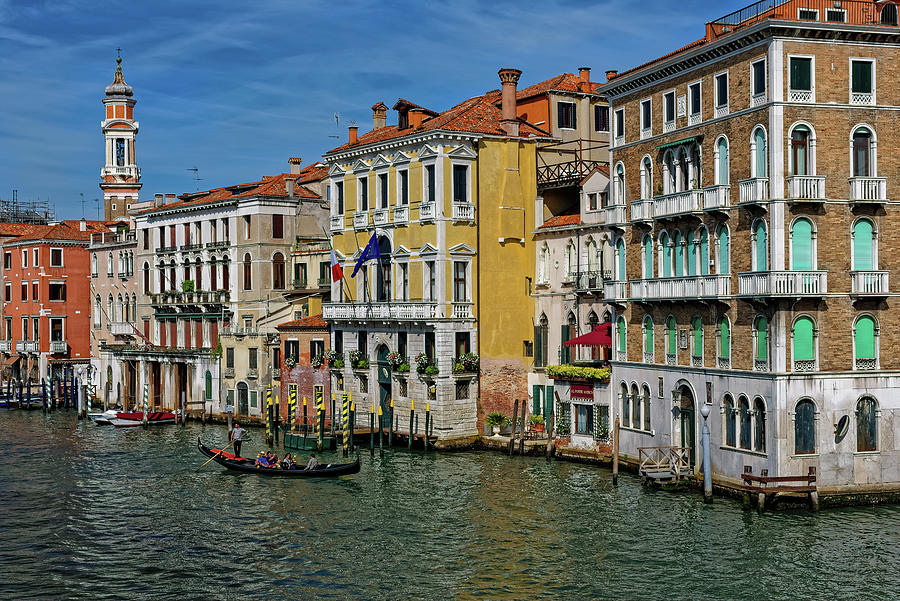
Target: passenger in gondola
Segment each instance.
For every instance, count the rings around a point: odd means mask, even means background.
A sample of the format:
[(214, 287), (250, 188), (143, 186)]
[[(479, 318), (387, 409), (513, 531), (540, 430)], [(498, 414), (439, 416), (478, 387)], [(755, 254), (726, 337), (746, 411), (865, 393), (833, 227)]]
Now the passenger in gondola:
[(287, 453), (282, 460), (281, 465), (282, 469), (289, 470), (295, 468), (295, 464), (292, 455), (289, 453)]
[(268, 463), (267, 467), (276, 469), (280, 468), (279, 462), (277, 454), (276, 454), (271, 451), (267, 453)]
[(256, 458), (254, 466), (259, 468), (263, 467), (267, 467), (267, 457), (263, 452), (259, 452)]
[(308, 462), (304, 469), (305, 470), (313, 470), (317, 469), (320, 465), (314, 453), (311, 454)]

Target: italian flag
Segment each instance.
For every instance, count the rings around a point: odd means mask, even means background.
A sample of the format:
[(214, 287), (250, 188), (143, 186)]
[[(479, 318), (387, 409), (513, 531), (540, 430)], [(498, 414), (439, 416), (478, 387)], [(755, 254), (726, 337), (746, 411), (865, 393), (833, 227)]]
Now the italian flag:
[(342, 280), (344, 276), (342, 269), (338, 261), (334, 249), (331, 250), (330, 260), (332, 276), (332, 281), (335, 282)]

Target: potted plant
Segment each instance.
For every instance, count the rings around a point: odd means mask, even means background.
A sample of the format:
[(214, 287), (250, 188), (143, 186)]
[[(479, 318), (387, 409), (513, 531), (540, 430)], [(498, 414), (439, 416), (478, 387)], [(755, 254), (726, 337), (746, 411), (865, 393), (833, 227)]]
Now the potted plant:
[(344, 367), (343, 354), (339, 353), (332, 349), (326, 352), (325, 357), (326, 362), (330, 368), (337, 369), (341, 369)]
[(434, 376), (438, 374), (439, 370), (437, 366), (433, 365), (429, 365), (425, 368), (424, 373), (427, 376)]
[(359, 350), (354, 350), (349, 352), (348, 358), (350, 362), (351, 368), (356, 369), (367, 369), (369, 366), (369, 359)]
[[(417, 372), (421, 374), (432, 375), (438, 373), (437, 367), (434, 364), (433, 360), (424, 353), (417, 354), (414, 360), (417, 368)], [(433, 371), (429, 372), (429, 368), (433, 368)]]
[[(324, 363), (325, 360), (323, 355), (317, 355), (312, 357), (310, 362), (311, 362), (312, 367), (317, 368), (321, 367)], [(296, 364), (296, 361), (293, 361), (293, 357), (290, 357), (294, 364)]]
[(499, 436), (500, 428), (509, 418), (501, 413), (499, 412), (491, 412), (485, 418), (485, 425), (491, 428), (491, 432), (493, 436)]
[(387, 357), (388, 362), (394, 372), (409, 372), (409, 363), (406, 357), (403, 356), (396, 352), (392, 352)]
[(529, 419), (529, 423), (532, 431), (537, 432), (543, 432), (545, 428), (545, 421), (543, 415), (532, 414)]

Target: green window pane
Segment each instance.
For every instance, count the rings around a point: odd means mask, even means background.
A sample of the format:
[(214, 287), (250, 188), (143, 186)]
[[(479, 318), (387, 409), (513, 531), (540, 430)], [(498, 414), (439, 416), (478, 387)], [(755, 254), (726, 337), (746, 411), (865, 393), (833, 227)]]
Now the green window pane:
[(767, 333), (768, 324), (766, 318), (761, 317), (756, 320), (756, 359), (767, 360), (768, 358), (768, 331)]
[(617, 279), (622, 280), (626, 280), (625, 257), (625, 248), (624, 241), (620, 238), (617, 243), (618, 265), (618, 270)]
[(767, 173), (767, 148), (765, 134), (764, 130), (760, 128), (756, 130), (754, 137), (755, 139), (755, 177), (766, 177)]
[(675, 255), (674, 266), (674, 274), (677, 278), (683, 275), (684, 251), (683, 239), (680, 232), (677, 232), (674, 237), (674, 251)]
[(695, 317), (692, 322), (693, 338), (693, 355), (700, 356), (703, 354), (703, 333), (702, 322), (699, 317)]
[(857, 319), (855, 330), (855, 354), (857, 358), (870, 359), (875, 359), (875, 320), (868, 316), (864, 316)]
[(872, 93), (872, 63), (868, 61), (852, 61), (852, 91), (855, 93)]
[(644, 323), (645, 325), (645, 337), (644, 344), (645, 352), (652, 353), (653, 351), (653, 324), (652, 320), (648, 318)]
[(813, 334), (814, 326), (813, 321), (807, 317), (801, 317), (794, 323), (793, 340), (793, 360), (810, 360), (814, 359), (814, 338)]
[(676, 327), (674, 319), (670, 317), (667, 321), (666, 331), (667, 343), (667, 352), (673, 355), (676, 351)]
[(801, 91), (811, 91), (811, 68), (812, 58), (802, 58), (792, 57), (790, 60), (790, 89)]
[(727, 228), (722, 227), (719, 232), (719, 273), (725, 274), (729, 273), (729, 234)]
[(762, 221), (758, 221), (756, 227), (756, 260), (755, 271), (763, 271), (767, 270), (767, 235), (765, 223)]
[(700, 264), (700, 275), (709, 275), (709, 237), (707, 229), (701, 230), (699, 247), (700, 258), (699, 256)]
[(874, 270), (873, 251), (873, 227), (870, 221), (864, 219), (859, 221), (854, 225), (853, 232), (853, 270)]
[(626, 348), (626, 326), (624, 318), (620, 317), (617, 322), (618, 334), (618, 350), (624, 352), (625, 352)]
[(719, 352), (721, 357), (730, 357), (730, 328), (728, 320), (723, 318), (720, 322), (720, 348)]
[(664, 234), (660, 237), (660, 244), (662, 247), (662, 264), (660, 270), (660, 275), (663, 277), (671, 277), (672, 260), (672, 249), (669, 240), (668, 235)]
[(792, 250), (792, 269), (799, 271), (809, 271), (813, 269), (812, 254), (812, 225), (810, 221), (806, 219), (799, 219), (793, 224), (791, 240)]
[(697, 248), (694, 242), (693, 232), (688, 232), (687, 237), (687, 243), (686, 243), (688, 255), (687, 262), (687, 275), (692, 276), (697, 275), (696, 271), (697, 255)]
[(718, 153), (717, 176), (719, 185), (726, 185), (729, 181), (729, 169), (728, 146), (726, 140), (723, 138), (719, 140), (717, 147)]

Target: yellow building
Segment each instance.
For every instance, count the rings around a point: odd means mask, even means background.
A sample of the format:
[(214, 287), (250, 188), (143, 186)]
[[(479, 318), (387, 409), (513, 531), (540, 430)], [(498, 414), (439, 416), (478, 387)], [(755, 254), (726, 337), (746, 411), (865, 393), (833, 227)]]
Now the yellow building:
[[(323, 155), (329, 170), (330, 225), (334, 249), (345, 273), (344, 281), (333, 284), (332, 301), (322, 308), (331, 327), (335, 364), (331, 365), (334, 392), (351, 391), (361, 410), (395, 401), (395, 415), (407, 415), (411, 401), (429, 402), (435, 419), (434, 435), (447, 439), (478, 434), (479, 417), (493, 410), (511, 414), (514, 399), (527, 399), (527, 374), (531, 367), (534, 304), (530, 291), (535, 255), (531, 231), (535, 222), (536, 174), (536, 146), (550, 135), (516, 116), (516, 85), (520, 71), (502, 68), (499, 73), (503, 88), (464, 101), (441, 114), (401, 99), (394, 105), (398, 124), (386, 126), (386, 104), (373, 105), (373, 130), (359, 137), (351, 126), (349, 142)], [(354, 264), (374, 235), (382, 259), (369, 261), (351, 278)]]

